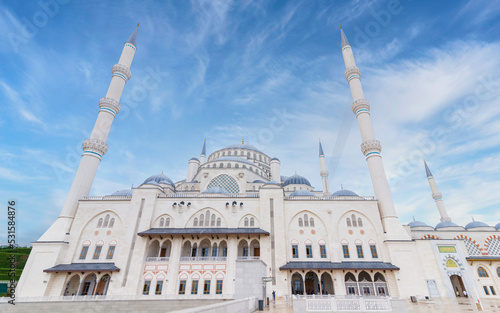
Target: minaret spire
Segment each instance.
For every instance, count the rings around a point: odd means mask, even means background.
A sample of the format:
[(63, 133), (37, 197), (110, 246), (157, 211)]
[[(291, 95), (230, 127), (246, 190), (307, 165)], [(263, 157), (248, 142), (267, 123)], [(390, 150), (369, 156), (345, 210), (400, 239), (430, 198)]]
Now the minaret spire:
[(321, 169), (320, 174), (322, 178), (323, 188), (323, 195), (325, 196), (329, 196), (331, 195), (329, 189), (329, 183), (328, 179), (329, 173), (326, 166), (326, 162), (325, 157), (320, 139), (319, 141), (319, 153), (320, 165)]
[(451, 219), (448, 215), (446, 210), (442, 199), (442, 195), (439, 191), (437, 187), (437, 185), (433, 176), (425, 160), (424, 159), (424, 164), (428, 181), (432, 192), (432, 196), (436, 203), (439, 212), (441, 217), (440, 220), (442, 222), (447, 221), (451, 221)]
[(206, 161), (206, 140), (205, 138), (204, 142), (200, 156), (200, 164), (204, 164)]
[(119, 113), (121, 106), (119, 102), (126, 82), (130, 79), (131, 75), (130, 67), (136, 51), (138, 25), (123, 48), (121, 56), (117, 64), (112, 67), (112, 78), (106, 96), (100, 99), (99, 104), (100, 109), (97, 119), (90, 137), (83, 142), (83, 151), (82, 158), (71, 187), (58, 220), (43, 234), (39, 241), (64, 241), (66, 236), (70, 231), (73, 219), (76, 213), (78, 201), (89, 194), (97, 169), (101, 159), (108, 150), (108, 146), (106, 143), (115, 115)]
[(397, 216), (386, 176), (381, 156), (381, 143), (376, 139), (370, 117), (370, 107), (369, 102), (365, 99), (360, 79), (360, 70), (356, 65), (354, 58), (352, 49), (342, 28), (341, 29), (341, 48), (346, 68), (345, 77), (350, 87), (353, 100), (352, 109), (357, 118), (360, 129), (362, 139), (361, 150), (367, 161), (374, 190), (376, 196), (383, 225), (389, 239), (409, 239), (408, 233), (403, 228)]

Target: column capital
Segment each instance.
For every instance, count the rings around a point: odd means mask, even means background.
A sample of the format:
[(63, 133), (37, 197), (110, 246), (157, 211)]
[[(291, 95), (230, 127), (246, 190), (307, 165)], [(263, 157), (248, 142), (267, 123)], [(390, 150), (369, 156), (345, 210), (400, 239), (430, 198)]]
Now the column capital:
[(128, 67), (125, 66), (121, 64), (115, 64), (112, 68), (112, 70), (113, 76), (117, 76), (125, 80), (125, 82), (131, 78), (131, 72)]
[(370, 107), (369, 101), (365, 99), (357, 99), (359, 100), (355, 100), (352, 104), (352, 109), (353, 113), (357, 116), (359, 114), (364, 112), (369, 113)]
[(354, 78), (358, 78), (359, 79), (361, 75), (360, 70), (358, 67), (354, 66), (350, 67), (348, 67), (345, 72), (345, 77), (348, 82), (350, 82), (350, 80)]
[(82, 145), (83, 149), (83, 154), (85, 155), (86, 154), (91, 155), (97, 157), (101, 159), (103, 155), (107, 152), (108, 148), (108, 145), (104, 142), (100, 140), (96, 139), (85, 139)]
[(121, 110), (121, 106), (119, 102), (116, 100), (112, 98), (103, 97), (105, 98), (101, 98), (99, 102), (99, 106), (101, 110), (105, 110), (115, 115)]
[(362, 152), (367, 158), (371, 156), (378, 155), (380, 156), (381, 149), (381, 145), (379, 141), (377, 140), (370, 140), (363, 142), (361, 145), (361, 150)]

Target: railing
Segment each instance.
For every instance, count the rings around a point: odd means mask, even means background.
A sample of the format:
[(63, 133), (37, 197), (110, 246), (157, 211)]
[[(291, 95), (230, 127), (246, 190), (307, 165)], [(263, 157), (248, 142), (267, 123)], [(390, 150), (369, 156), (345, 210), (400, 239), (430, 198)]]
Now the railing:
[(287, 200), (314, 200), (319, 201), (326, 200), (347, 201), (373, 201), (377, 199), (373, 196), (340, 196), (334, 197), (330, 196), (326, 197), (306, 196), (285, 196), (284, 199)]
[(196, 261), (226, 261), (227, 259), (227, 257), (182, 257), (181, 256), (180, 261), (185, 261), (189, 262)]
[(259, 195), (256, 191), (256, 193), (246, 193), (224, 194), (217, 194), (189, 193), (184, 193), (166, 194), (162, 194), (158, 195), (158, 198), (259, 198)]
[(82, 198), (82, 200), (89, 201), (98, 201), (107, 200), (111, 201), (122, 200), (131, 200), (132, 196), (86, 196)]
[(148, 262), (169, 262), (170, 258), (171, 257), (147, 257), (146, 260)]
[[(339, 296), (320, 295), (316, 296), (315, 295), (309, 296), (299, 296), (293, 295), (294, 307), (303, 307), (306, 312), (336, 312), (340, 311), (365, 312), (391, 312), (392, 310), (391, 300), (386, 297), (371, 297), (367, 298), (363, 297)], [(303, 305), (305, 300), (305, 306)]]
[[(75, 296), (52, 296), (30, 297), (22, 297), (16, 298), (15, 302), (50, 302), (83, 301), (118, 301), (141, 300), (167, 300), (188, 299), (190, 295), (179, 295), (175, 294), (171, 295), (153, 295), (155, 294), (145, 295), (97, 295)], [(222, 295), (214, 294), (206, 295), (202, 294), (196, 299), (227, 300), (233, 300), (235, 295)], [(12, 298), (8, 297), (0, 297), (0, 303), (6, 303)]]
[(239, 256), (238, 255), (237, 260), (260, 260), (260, 256)]

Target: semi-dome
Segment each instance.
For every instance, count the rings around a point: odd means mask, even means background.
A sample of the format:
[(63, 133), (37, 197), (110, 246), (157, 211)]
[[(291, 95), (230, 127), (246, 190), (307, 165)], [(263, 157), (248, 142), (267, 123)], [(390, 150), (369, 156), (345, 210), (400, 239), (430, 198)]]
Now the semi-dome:
[(331, 194), (332, 197), (349, 196), (357, 196), (359, 195), (354, 192), (346, 189), (341, 189)]
[(195, 157), (193, 157), (189, 160), (192, 161), (190, 160), (199, 161), (199, 159)]
[(291, 185), (296, 184), (304, 184), (310, 186), (311, 186), (310, 182), (304, 177), (297, 174), (294, 175), (289, 177), (284, 181), (283, 186)]
[(294, 191), (294, 192), (289, 195), (291, 196), (315, 196), (315, 194), (310, 191), (306, 190), (298, 190)]
[(117, 191), (114, 193), (110, 195), (112, 196), (132, 196), (132, 193), (133, 191), (129, 189), (130, 190), (123, 190)]
[(271, 180), (267, 182), (266, 185), (279, 185), (281, 184), (273, 180)]
[(444, 221), (439, 223), (438, 223), (435, 228), (436, 229), (444, 228), (449, 227), (461, 227), (456, 224), (450, 221)]
[(226, 189), (219, 187), (211, 187), (213, 188), (209, 188), (202, 192), (204, 194), (231, 194)]
[(222, 161), (226, 161), (241, 162), (246, 163), (250, 165), (256, 166), (256, 164), (252, 162), (247, 159), (235, 156), (225, 156), (212, 160), (212, 162)]
[(175, 185), (173, 181), (162, 173), (163, 174), (159, 174), (148, 177), (143, 183), (144, 184), (155, 184), (151, 182), (155, 182), (157, 186), (157, 184), (166, 184), (170, 185), (175, 188)]
[(254, 180), (253, 183), (267, 183), (265, 181), (261, 180)]
[(500, 229), (500, 221), (499, 223), (495, 225), (495, 229), (498, 229), (496, 230)]
[(473, 221), (469, 223), (465, 226), (465, 229), (469, 229), (481, 227), (488, 227), (490, 226), (482, 222), (478, 221)]
[(409, 228), (418, 227), (430, 227), (430, 226), (420, 221), (417, 221), (415, 220), (411, 222), (407, 225), (411, 227)]
[(243, 149), (252, 150), (258, 152), (263, 153), (262, 151), (251, 145), (245, 144), (234, 144), (232, 145), (226, 146), (226, 147), (222, 149)]

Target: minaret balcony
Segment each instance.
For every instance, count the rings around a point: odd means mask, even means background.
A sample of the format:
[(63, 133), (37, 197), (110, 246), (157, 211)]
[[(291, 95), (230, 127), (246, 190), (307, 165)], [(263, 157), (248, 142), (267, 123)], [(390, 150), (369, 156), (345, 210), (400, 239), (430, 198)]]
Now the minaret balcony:
[(361, 75), (360, 70), (358, 67), (354, 66), (350, 67), (348, 67), (345, 72), (345, 77), (348, 82), (352, 79), (354, 78), (358, 78), (359, 79)]

